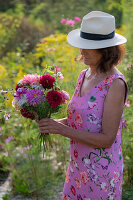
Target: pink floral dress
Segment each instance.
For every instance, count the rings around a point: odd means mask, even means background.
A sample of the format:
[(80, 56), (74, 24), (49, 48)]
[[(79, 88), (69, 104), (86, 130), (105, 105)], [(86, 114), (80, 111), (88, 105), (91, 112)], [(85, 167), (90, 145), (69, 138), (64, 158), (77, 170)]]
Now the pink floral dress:
[[(122, 197), (123, 168), (123, 160), (121, 142), (122, 118), (121, 119), (119, 128), (114, 142), (110, 148), (92, 148), (86, 145), (80, 143), (71, 139), (70, 140), (70, 161), (67, 172), (62, 196), (61, 200), (120, 200)], [(67, 108), (67, 117), (68, 125), (73, 128), (90, 132), (95, 132), (100, 133), (102, 129), (102, 118), (104, 103), (105, 98), (112, 82), (118, 78), (120, 78), (125, 82), (126, 88), (126, 93), (125, 102), (128, 92), (128, 87), (123, 74), (114, 74), (110, 76), (101, 82), (96, 86), (87, 92), (84, 96), (80, 97), (80, 90), (87, 70), (83, 70), (80, 74), (78, 79), (76, 88), (71, 100), (70, 101)]]

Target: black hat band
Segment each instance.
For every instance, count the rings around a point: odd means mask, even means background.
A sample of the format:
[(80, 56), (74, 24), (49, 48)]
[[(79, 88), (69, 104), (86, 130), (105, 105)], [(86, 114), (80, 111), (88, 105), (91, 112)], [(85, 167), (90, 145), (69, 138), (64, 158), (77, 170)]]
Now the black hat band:
[(106, 35), (98, 34), (88, 33), (80, 31), (80, 37), (88, 40), (101, 40), (112, 39), (114, 37), (115, 33), (115, 31), (111, 32), (111, 33)]

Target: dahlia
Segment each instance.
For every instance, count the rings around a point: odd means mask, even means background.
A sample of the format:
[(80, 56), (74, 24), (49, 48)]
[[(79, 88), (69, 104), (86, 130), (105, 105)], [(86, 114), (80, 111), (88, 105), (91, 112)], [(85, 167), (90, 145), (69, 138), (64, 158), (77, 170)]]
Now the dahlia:
[(22, 116), (26, 118), (30, 118), (30, 119), (34, 120), (35, 118), (34, 114), (32, 112), (28, 112), (27, 109), (21, 109), (20, 111)]
[(27, 92), (27, 98), (29, 102), (30, 106), (35, 106), (36, 108), (37, 104), (40, 104), (42, 100), (43, 102), (45, 100), (44, 93), (41, 89), (37, 88), (39, 89), (29, 89)]
[(62, 94), (59, 92), (55, 90), (51, 90), (53, 91), (49, 91), (46, 96), (47, 101), (50, 106), (50, 107), (55, 108), (60, 105), (61, 105), (62, 101)]
[(62, 90), (61, 92), (62, 98), (62, 104), (66, 104), (66, 100), (70, 100), (70, 96), (69, 95), (66, 91)]
[(32, 84), (33, 83), (37, 83), (39, 79), (40, 75), (34, 74), (35, 75), (31, 74), (27, 74), (29, 75), (24, 75), (24, 78), (20, 80), (20, 84), (22, 81), (23, 84), (28, 85)]
[(17, 91), (19, 87), (20, 88), (24, 86), (23, 85), (22, 83), (18, 83), (16, 86), (15, 90)]
[(40, 76), (39, 81), (40, 85), (41, 83), (44, 89), (49, 89), (53, 87), (53, 83), (55, 82), (55, 78), (48, 74), (49, 75), (44, 75)]
[(19, 87), (16, 92), (16, 99), (19, 100), (21, 99), (21, 95), (24, 94), (26, 94), (27, 90), (27, 89), (23, 87)]

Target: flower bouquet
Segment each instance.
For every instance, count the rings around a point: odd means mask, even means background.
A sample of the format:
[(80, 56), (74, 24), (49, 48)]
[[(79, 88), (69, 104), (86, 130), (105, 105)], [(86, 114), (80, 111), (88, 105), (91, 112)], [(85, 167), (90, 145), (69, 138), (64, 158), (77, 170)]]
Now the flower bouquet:
[[(22, 116), (33, 120), (37, 119), (36, 118), (37, 115), (39, 120), (40, 120), (44, 118), (50, 118), (52, 113), (57, 112), (61, 106), (61, 105), (66, 103), (70, 98), (69, 99), (69, 95), (66, 91), (60, 90), (60, 89), (57, 85), (57, 81), (55, 81), (59, 78), (63, 78), (62, 74), (61, 73), (56, 71), (56, 74), (54, 74), (50, 75), (50, 70), (44, 74), (40, 75), (36, 74), (32, 74), (24, 75), (24, 78), (20, 80), (16, 86), (15, 91), (14, 98), (12, 102), (13, 108), (14, 106), (16, 110), (19, 110)], [(44, 152), (47, 148), (47, 141), (49, 146), (53, 146), (52, 145), (49, 133), (39, 133), (39, 137), (41, 140), (41, 144), (43, 141)]]

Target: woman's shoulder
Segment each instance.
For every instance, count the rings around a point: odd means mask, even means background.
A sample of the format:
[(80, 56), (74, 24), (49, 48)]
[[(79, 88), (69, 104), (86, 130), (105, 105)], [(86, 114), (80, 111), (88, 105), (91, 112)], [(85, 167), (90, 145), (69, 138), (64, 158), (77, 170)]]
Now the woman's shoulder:
[(117, 68), (114, 72), (113, 77), (111, 82), (110, 80), (110, 93), (112, 90), (112, 94), (111, 94), (112, 96), (114, 92), (114, 95), (122, 93), (124, 94), (125, 92), (125, 100), (128, 94), (128, 86), (124, 76)]
[(124, 76), (118, 69), (117, 69), (115, 67), (112, 73), (112, 75), (115, 74), (113, 75)]

